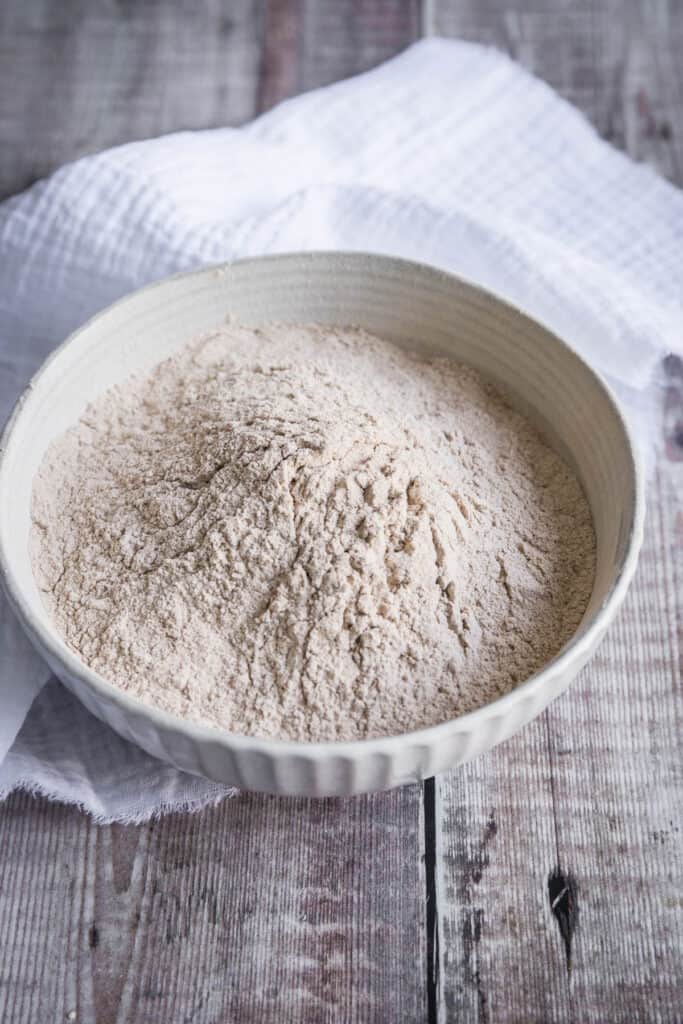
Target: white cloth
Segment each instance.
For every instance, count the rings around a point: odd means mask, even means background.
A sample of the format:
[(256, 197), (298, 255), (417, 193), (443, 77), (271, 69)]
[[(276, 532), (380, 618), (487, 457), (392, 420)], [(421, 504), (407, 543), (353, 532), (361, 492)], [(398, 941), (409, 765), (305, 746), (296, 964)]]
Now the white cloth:
[[(683, 193), (602, 143), (581, 114), (500, 53), (469, 44), (430, 39), (368, 74), (288, 101), (245, 128), (184, 133), (127, 145), (75, 162), (0, 206), (0, 419), (48, 352), (86, 318), (128, 291), (169, 273), (239, 256), (307, 248), (361, 249), (404, 255), (451, 269), (500, 293), (562, 334), (612, 382), (648, 446), (642, 398), (663, 353), (681, 345), (683, 242)], [(198, 806), (221, 797), (226, 789), (178, 773), (130, 747), (92, 717), (54, 680), (43, 690), (15, 740), (22, 719), (48, 672), (28, 647), (3, 602), (0, 615), (0, 797), (21, 786), (81, 805), (102, 820), (141, 820), (165, 808)]]

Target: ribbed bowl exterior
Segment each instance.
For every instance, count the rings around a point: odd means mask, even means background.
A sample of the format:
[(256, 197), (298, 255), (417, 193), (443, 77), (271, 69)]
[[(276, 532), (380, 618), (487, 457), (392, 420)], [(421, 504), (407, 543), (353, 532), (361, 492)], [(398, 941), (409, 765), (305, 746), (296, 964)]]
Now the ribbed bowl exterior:
[[(563, 341), (501, 300), (454, 276), (415, 263), (362, 253), (307, 253), (240, 261), (168, 279), (126, 297), (79, 329), (48, 359), (16, 406), (3, 436), (0, 453), (0, 571), (6, 592), (27, 633), (63, 683), (96, 715), (121, 735), (182, 770), (247, 789), (292, 796), (344, 796), (388, 788), (425, 778), (468, 761), (515, 733), (564, 690), (592, 654), (620, 604), (634, 571), (643, 531), (643, 483), (628, 431), (606, 387)], [(85, 666), (62, 642), (40, 602), (28, 559), (31, 485), (48, 444), (79, 417), (87, 403), (118, 381), (165, 358), (195, 334), (213, 328), (228, 315), (245, 322), (316, 322), (360, 325), (403, 346), (432, 354), (447, 354), (471, 364), (506, 387), (578, 472), (594, 513), (598, 556), (594, 594), (577, 634), (552, 663), (504, 697), (466, 716), (414, 733), (347, 743), (292, 743), (238, 736), (170, 716), (119, 691)]]

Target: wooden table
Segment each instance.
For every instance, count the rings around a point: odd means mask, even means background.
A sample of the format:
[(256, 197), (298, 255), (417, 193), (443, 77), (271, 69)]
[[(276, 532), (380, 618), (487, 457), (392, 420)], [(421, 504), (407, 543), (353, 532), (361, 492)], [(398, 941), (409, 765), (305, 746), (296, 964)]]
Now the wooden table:
[[(682, 735), (683, 545), (683, 364), (670, 357), (663, 391), (662, 446), (650, 487), (649, 524), (637, 580), (602, 649), (567, 694), (522, 733), (466, 767), (419, 786), (353, 800), (285, 801), (245, 794), (195, 816), (178, 814), (138, 827), (98, 827), (76, 810), (17, 794), (0, 809), (0, 1022), (27, 1022), (360, 1022), (437, 1021), (594, 1022), (683, 1021)], [(368, 68), (426, 32), (453, 35), (502, 47), (584, 110), (602, 135), (683, 185), (683, 5), (675, 0), (353, 0), (202, 1), (194, 3), (16, 0), (0, 7), (0, 194), (14, 193), (64, 160), (117, 142), (176, 129), (245, 121), (289, 94)]]

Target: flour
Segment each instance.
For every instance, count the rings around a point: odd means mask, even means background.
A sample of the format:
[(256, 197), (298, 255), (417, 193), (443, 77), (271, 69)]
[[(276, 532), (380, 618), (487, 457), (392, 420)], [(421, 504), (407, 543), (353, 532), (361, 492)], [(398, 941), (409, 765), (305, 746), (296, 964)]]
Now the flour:
[(448, 360), (424, 361), (360, 330), (274, 325), (256, 329), (231, 324), (192, 343), (145, 378), (134, 378), (106, 393), (48, 450), (34, 485), (31, 547), (34, 571), (48, 609), (70, 648), (118, 688), (173, 713), (244, 734), (312, 740), (347, 739), (397, 733), (450, 719), (506, 693), (556, 654), (578, 626), (592, 588), (595, 546), (590, 512), (576, 478), (523, 417), (473, 371)]

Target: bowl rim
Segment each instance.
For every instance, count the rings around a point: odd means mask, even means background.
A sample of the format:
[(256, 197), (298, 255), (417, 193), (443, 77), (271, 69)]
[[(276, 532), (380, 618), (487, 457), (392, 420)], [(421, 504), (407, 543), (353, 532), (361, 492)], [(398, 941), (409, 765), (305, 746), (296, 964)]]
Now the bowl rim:
[(0, 519), (0, 581), (13, 610), (36, 650), (50, 662), (52, 658), (95, 695), (127, 715), (144, 716), (159, 730), (189, 733), (195, 742), (206, 742), (263, 754), (286, 754), (318, 759), (334, 756), (358, 757), (387, 752), (407, 743), (428, 745), (457, 733), (470, 733), (487, 720), (505, 713), (514, 704), (537, 693), (576, 662), (584, 663), (621, 604), (635, 572), (644, 532), (645, 504), (645, 482), (641, 458), (629, 426), (609, 385), (569, 344), (544, 323), (488, 289), (464, 277), (423, 262), (360, 250), (330, 250), (296, 251), (227, 260), (160, 278), (132, 291), (102, 309), (73, 331), (48, 355), (17, 398), (0, 437), (0, 492), (8, 469), (8, 458), (12, 435), (24, 413), (30, 412), (30, 397), (37, 383), (66, 348), (110, 313), (144, 294), (181, 280), (220, 273), (238, 265), (274, 263), (305, 259), (318, 263), (343, 258), (351, 261), (380, 263), (463, 286), (535, 328), (540, 327), (592, 377), (620, 427), (629, 457), (632, 485), (629, 528), (624, 553), (607, 596), (593, 616), (551, 660), (509, 692), (469, 712), (430, 726), (395, 734), (351, 740), (308, 741), (261, 737), (233, 732), (198, 721), (182, 718), (132, 696), (89, 667), (68, 648), (54, 627), (46, 628), (38, 619), (29, 600), (9, 566), (10, 537), (5, 536)]

